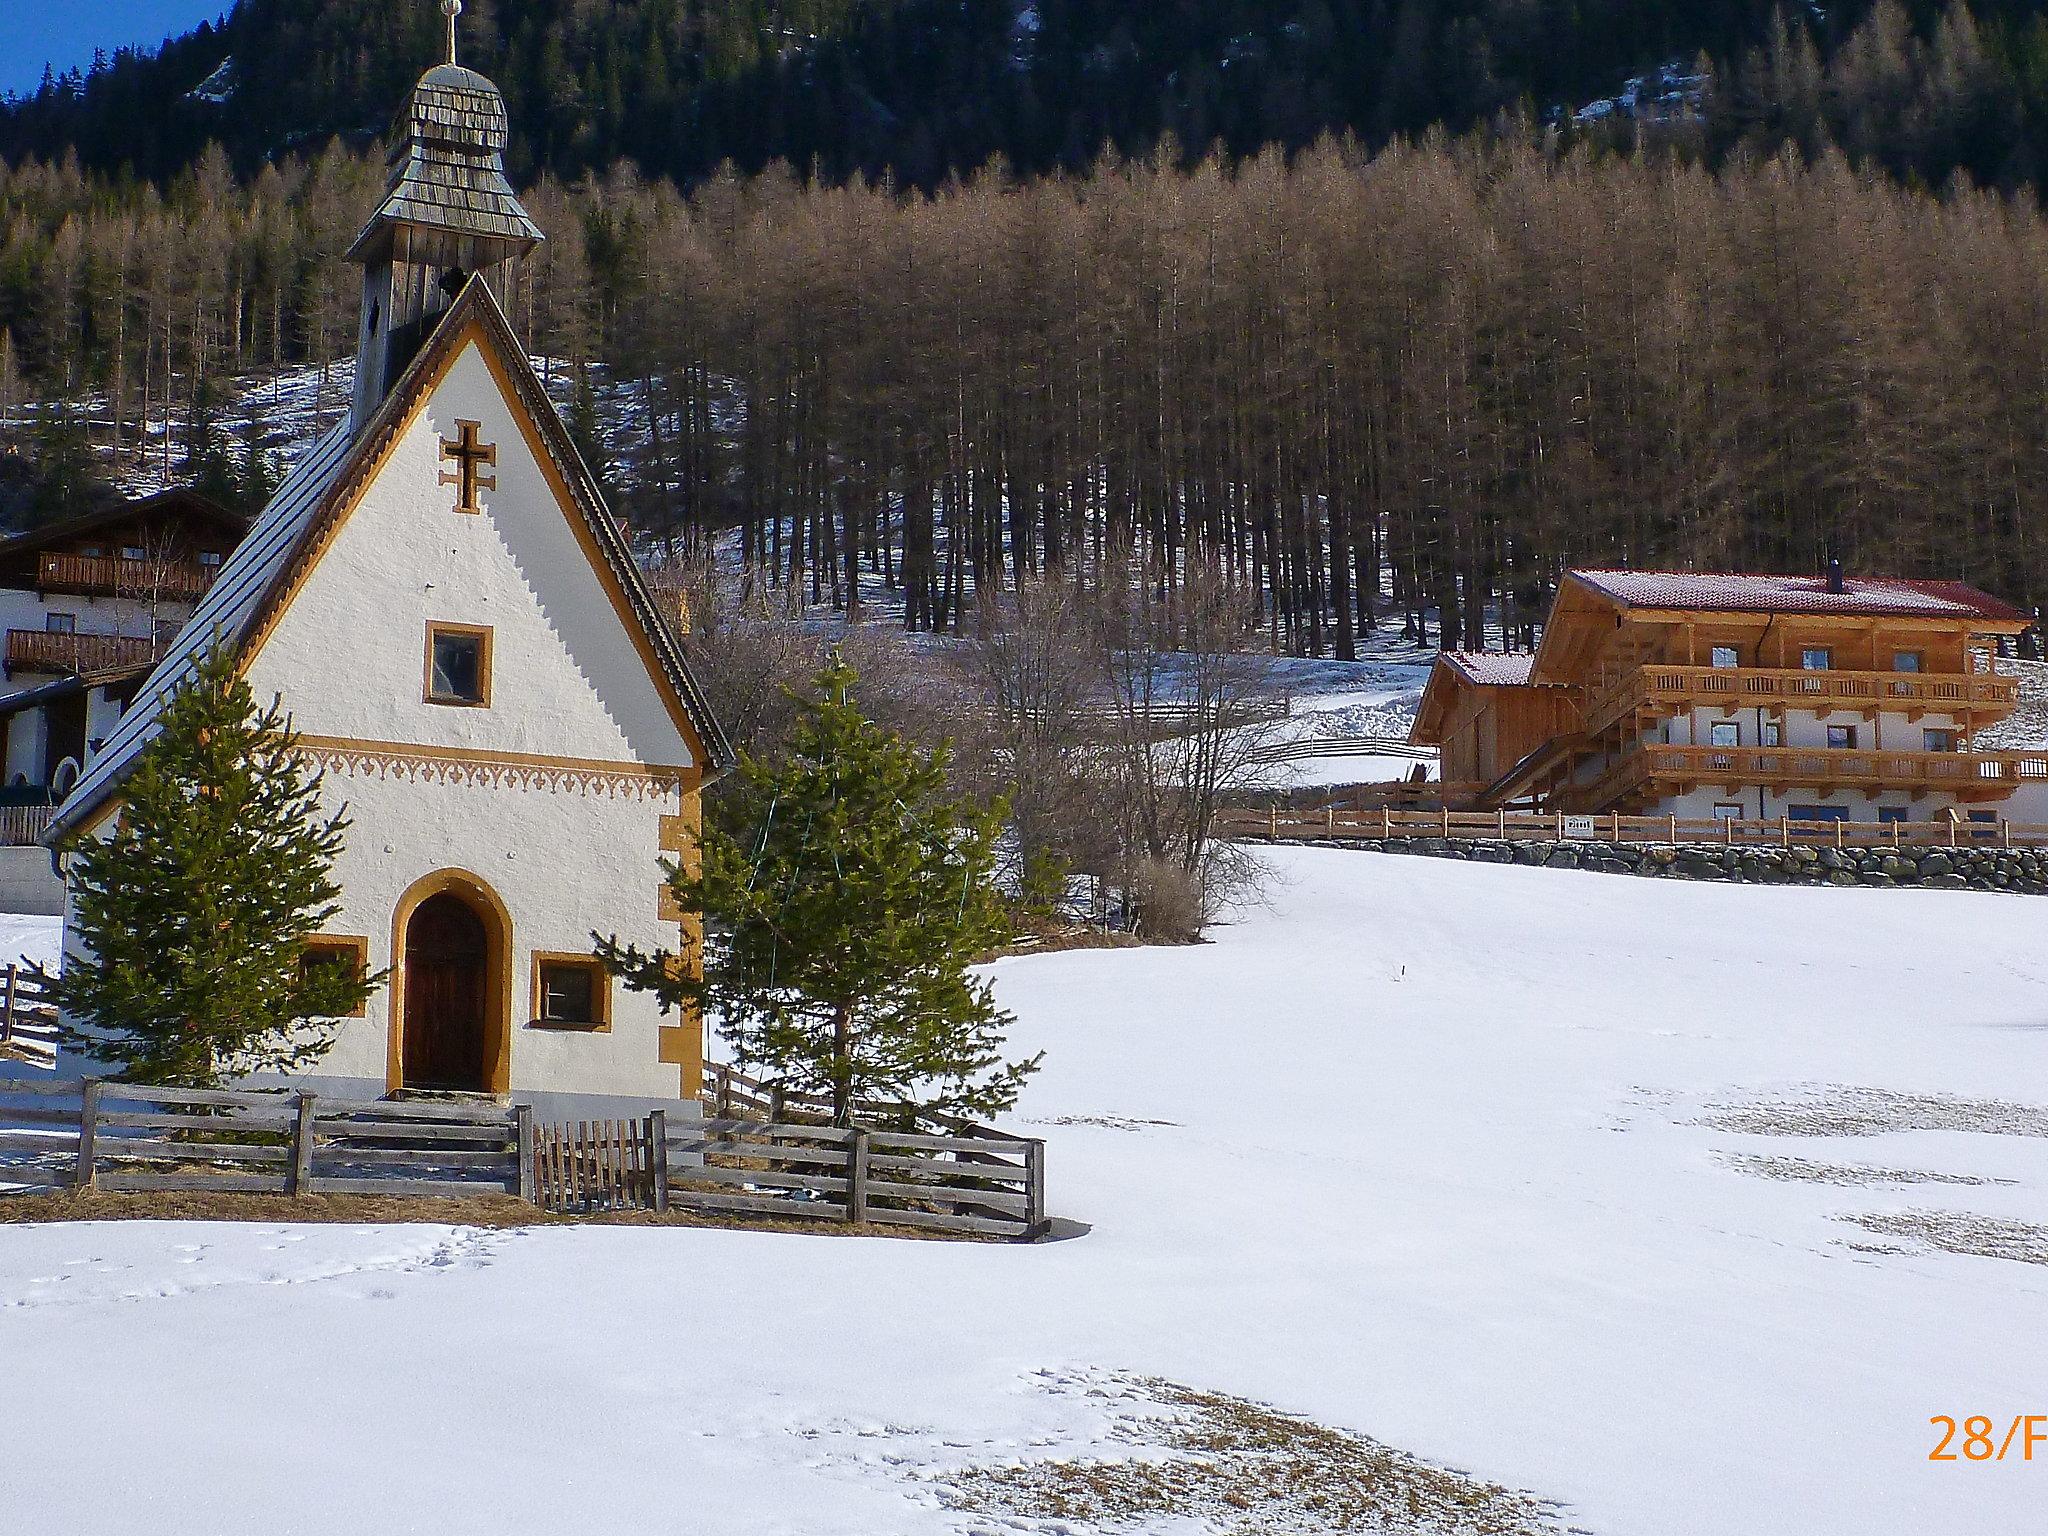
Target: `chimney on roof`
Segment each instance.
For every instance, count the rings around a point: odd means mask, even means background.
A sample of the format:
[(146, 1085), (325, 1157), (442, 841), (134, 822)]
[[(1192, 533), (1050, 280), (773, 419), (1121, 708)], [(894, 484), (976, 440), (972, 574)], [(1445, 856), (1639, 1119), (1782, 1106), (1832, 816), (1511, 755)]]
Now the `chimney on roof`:
[(1843, 595), (1846, 591), (1846, 582), (1843, 564), (1839, 557), (1831, 554), (1828, 562), (1826, 582), (1826, 592), (1832, 595)]

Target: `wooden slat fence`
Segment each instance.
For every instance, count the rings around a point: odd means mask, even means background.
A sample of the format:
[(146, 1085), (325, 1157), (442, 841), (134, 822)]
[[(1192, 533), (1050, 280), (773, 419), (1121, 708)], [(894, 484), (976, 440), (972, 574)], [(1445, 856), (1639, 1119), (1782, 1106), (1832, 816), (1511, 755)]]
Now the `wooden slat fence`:
[(1046, 1229), (1044, 1143), (1022, 1138), (944, 1136), (720, 1118), (672, 1128), (659, 1111), (642, 1121), (541, 1126), (536, 1132), (533, 1180), (536, 1202), (553, 1211), (675, 1210), (902, 1227), (1021, 1239), (1036, 1237)]
[(19, 1061), (35, 1067), (54, 1068), (58, 1050), (58, 1029), (56, 1009), (47, 1001), (48, 975), (38, 967), (11, 963), (0, 980), (0, 1059)]
[(588, 1213), (640, 1209), (667, 1210), (665, 1113), (657, 1111), (645, 1119), (581, 1122), (536, 1127), (533, 1179), (535, 1203), (556, 1213)]
[(68, 1188), (303, 1195), (332, 1194), (465, 1197), (493, 1193), (530, 1194), (532, 1122), (530, 1109), (407, 1101), (351, 1101), (300, 1093), (166, 1088), (88, 1079), (58, 1083), (0, 1079), (0, 1192)]
[(1482, 811), (1326, 808), (1315, 810), (1224, 810), (1215, 817), (1211, 828), (1219, 837), (1278, 841), (1413, 838), (1507, 841), (1598, 841), (1636, 844), (1741, 846), (1932, 847), (2048, 847), (2048, 825), (1949, 818), (1904, 822), (1696, 819), (1668, 816), (1592, 815)]

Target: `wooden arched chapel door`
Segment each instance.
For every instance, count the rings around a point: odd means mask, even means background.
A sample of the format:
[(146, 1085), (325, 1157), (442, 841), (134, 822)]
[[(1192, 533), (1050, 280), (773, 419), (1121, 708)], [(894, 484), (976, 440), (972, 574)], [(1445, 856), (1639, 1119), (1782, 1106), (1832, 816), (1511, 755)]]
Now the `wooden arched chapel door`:
[(402, 1006), (402, 1084), (408, 1089), (489, 1092), (489, 1010), (492, 997), (492, 947), (485, 917), (458, 893), (446, 890), (421, 902), (405, 925)]

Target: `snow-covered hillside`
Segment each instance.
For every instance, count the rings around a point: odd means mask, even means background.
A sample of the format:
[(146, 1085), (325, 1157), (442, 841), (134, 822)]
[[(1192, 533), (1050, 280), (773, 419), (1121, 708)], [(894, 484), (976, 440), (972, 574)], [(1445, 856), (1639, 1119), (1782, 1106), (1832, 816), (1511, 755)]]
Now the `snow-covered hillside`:
[[(1090, 1236), (1032, 1248), (601, 1227), (517, 1232), (180, 1225), (0, 1228), (0, 1355), (13, 1404), (0, 1484), (6, 1526), (36, 1533), (473, 1532), (632, 1528), (824, 1536), (1112, 1529), (1086, 1513), (1034, 1524), (970, 1469), (1030, 1463), (1055, 1487), (1061, 1459), (1162, 1457), (1171, 1384), (1262, 1401), (1564, 1504), (1563, 1520), (1600, 1536), (1806, 1536), (2023, 1531), (2038, 1522), (2042, 1466), (1933, 1464), (1931, 1415), (2048, 1413), (2048, 980), (2037, 901), (1992, 895), (1691, 885), (1323, 850), (1274, 851), (1269, 901), (1200, 949), (1084, 952), (1005, 962), (995, 972), (1022, 1044), (1049, 1054), (1018, 1119), (1049, 1139), (1055, 1213), (1094, 1224)], [(1360, 1531), (1371, 1525), (1256, 1512), (1210, 1503), (1215, 1524), (1123, 1524), (1119, 1531)], [(1095, 1478), (1172, 1507), (1200, 1477)], [(1451, 1517), (1388, 1529), (1471, 1530)]]

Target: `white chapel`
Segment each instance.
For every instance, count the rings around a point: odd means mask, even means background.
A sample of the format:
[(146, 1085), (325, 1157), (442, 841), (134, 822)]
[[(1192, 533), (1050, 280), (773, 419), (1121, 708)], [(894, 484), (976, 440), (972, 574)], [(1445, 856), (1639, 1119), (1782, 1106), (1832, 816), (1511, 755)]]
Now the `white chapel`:
[(543, 238), (504, 178), (507, 110), (491, 81), (454, 63), (454, 4), (450, 2), (450, 60), (421, 79), (399, 126), (387, 196), (350, 252), (364, 270), (358, 372), (352, 411), (297, 464), (57, 815), (50, 841), (113, 824), (125, 777), (154, 733), (158, 709), (202, 651), (231, 646), (259, 700), (279, 696), (321, 770), (329, 806), (347, 805), (353, 826), (336, 871), (344, 911), (320, 942), (392, 977), (339, 1032), (335, 1049), (302, 1081), (319, 1092), (361, 1097), (416, 1091), (488, 1094), (536, 1104), (547, 1115), (623, 1113), (695, 1099), (702, 1077), (702, 1025), (623, 988), (592, 959), (592, 932), (694, 954), (695, 923), (672, 906), (659, 862), (692, 846), (702, 786), (729, 766), (730, 752), (596, 487), (504, 315), (521, 261)]

